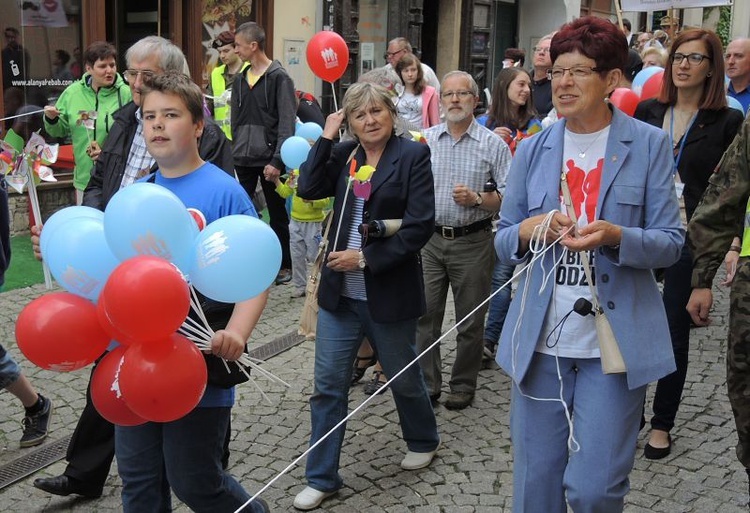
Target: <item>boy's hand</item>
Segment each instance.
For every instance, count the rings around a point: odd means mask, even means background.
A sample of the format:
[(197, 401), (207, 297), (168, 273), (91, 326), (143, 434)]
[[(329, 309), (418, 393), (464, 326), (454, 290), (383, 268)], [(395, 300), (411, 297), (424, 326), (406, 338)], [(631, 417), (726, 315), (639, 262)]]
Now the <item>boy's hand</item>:
[(229, 361), (235, 361), (241, 357), (245, 348), (245, 342), (240, 335), (231, 331), (223, 330), (218, 330), (211, 339), (211, 350), (214, 355)]
[(40, 245), (40, 237), (43, 225), (36, 225), (31, 228), (31, 240), (33, 252), (36, 259), (40, 261), (42, 260)]

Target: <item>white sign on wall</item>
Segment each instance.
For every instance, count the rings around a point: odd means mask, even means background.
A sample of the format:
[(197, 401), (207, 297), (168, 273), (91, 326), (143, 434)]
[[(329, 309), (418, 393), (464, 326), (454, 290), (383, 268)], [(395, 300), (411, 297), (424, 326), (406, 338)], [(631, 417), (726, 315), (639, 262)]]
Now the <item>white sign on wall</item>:
[(671, 8), (686, 8), (707, 7), (731, 5), (733, 0), (621, 0), (621, 9), (624, 11), (633, 11), (637, 12), (648, 11), (663, 10)]

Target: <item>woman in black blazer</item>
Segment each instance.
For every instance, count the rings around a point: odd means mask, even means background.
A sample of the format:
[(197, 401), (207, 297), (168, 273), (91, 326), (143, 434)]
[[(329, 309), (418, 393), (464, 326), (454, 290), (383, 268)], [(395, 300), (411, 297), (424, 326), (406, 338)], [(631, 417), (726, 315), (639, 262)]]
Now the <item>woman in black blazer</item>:
[[(300, 170), (297, 193), (301, 198), (311, 200), (334, 196), (333, 223), (329, 235), (328, 250), (319, 288), (313, 397), (310, 401), (312, 430), (310, 444), (320, 443), (308, 456), (306, 469), (307, 487), (296, 496), (293, 507), (303, 510), (314, 509), (344, 485), (337, 469), (345, 430), (341, 427), (325, 440), (320, 440), (347, 414), (349, 389), (355, 356), (364, 336), (373, 344), (387, 376), (394, 377), (416, 358), (416, 329), (418, 317), (425, 312), (424, 287), (419, 253), (434, 231), (434, 187), (428, 146), (394, 136), (397, 113), (386, 89), (375, 84), (359, 83), (349, 87), (343, 101), (343, 109), (328, 116), (322, 137), (317, 141)], [(395, 379), (391, 386), (408, 452), (401, 462), (402, 469), (413, 470), (430, 465), (440, 443), (435, 417), (420, 367), (416, 363)], [(361, 227), (375, 220), (401, 219), (401, 228), (390, 237), (370, 237)], [(356, 140), (333, 145), (333, 141), (345, 119)]]
[[(681, 31), (671, 46), (661, 92), (658, 98), (644, 101), (638, 105), (634, 117), (663, 129), (670, 136), (675, 162), (677, 192), (684, 200), (686, 217), (689, 221), (708, 184), (708, 180), (727, 148), (734, 138), (743, 120), (741, 113), (727, 107), (724, 85), (724, 63), (721, 43), (713, 32), (700, 29)], [(692, 256), (685, 242), (680, 260), (664, 271), (663, 300), (668, 319), (677, 370), (658, 381), (654, 399), (650, 438), (644, 449), (644, 456), (649, 459), (661, 459), (670, 454), (672, 445), (671, 432), (680, 402), (688, 365), (690, 318), (686, 308), (691, 291)]]

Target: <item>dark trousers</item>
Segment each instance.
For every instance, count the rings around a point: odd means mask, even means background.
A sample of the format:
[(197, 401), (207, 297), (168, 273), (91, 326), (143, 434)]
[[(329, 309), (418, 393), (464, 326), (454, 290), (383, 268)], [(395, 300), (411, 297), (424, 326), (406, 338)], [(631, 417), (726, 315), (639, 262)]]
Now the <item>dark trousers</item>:
[[(81, 481), (86, 489), (97, 490), (102, 489), (108, 476), (115, 452), (114, 441), (114, 425), (102, 417), (94, 406), (91, 397), (91, 378), (87, 387), (85, 405), (74, 431), (66, 453), (67, 466), (63, 474), (69, 477)], [(224, 443), (224, 452), (221, 465), (226, 469), (228, 465), (229, 453), (229, 444), (231, 436), (231, 417)], [(99, 360), (92, 368), (91, 376), (93, 375)]]
[(239, 179), (239, 182), (251, 198), (255, 191), (259, 178), (266, 201), (270, 219), (270, 226), (276, 234), (279, 239), (282, 250), (282, 256), (281, 269), (288, 269), (292, 268), (290, 249), (289, 218), (285, 200), (276, 192), (274, 183), (267, 181), (263, 177), (263, 167), (253, 167), (235, 166), (235, 170)]
[(684, 245), (679, 260), (664, 271), (663, 301), (666, 312), (676, 364), (676, 371), (666, 376), (658, 381), (653, 402), (653, 416), (651, 420), (652, 428), (669, 432), (674, 427), (674, 423), (681, 399), (688, 367), (689, 340), (691, 319), (686, 307), (691, 294), (692, 255), (687, 245)]

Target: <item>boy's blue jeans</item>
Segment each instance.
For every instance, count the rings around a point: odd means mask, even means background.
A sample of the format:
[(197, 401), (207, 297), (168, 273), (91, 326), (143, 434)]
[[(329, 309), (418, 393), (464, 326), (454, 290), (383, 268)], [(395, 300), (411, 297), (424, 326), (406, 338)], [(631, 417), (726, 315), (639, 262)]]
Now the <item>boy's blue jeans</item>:
[[(233, 512), (246, 502), (250, 497), (235, 479), (222, 470), (221, 461), (226, 433), (231, 411), (229, 407), (197, 408), (181, 419), (166, 423), (149, 422), (139, 426), (129, 427), (115, 426), (115, 449), (119, 473), (123, 484), (122, 497), (124, 513), (171, 512), (170, 485), (176, 496), (194, 512)], [(245, 509), (249, 512), (262, 512), (263, 508), (255, 503)]]
[(18, 365), (2, 345), (0, 345), (0, 389), (4, 389), (14, 383), (20, 376), (21, 371)]

